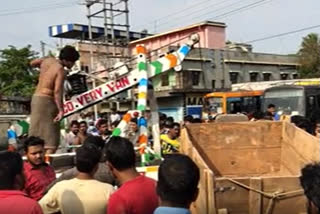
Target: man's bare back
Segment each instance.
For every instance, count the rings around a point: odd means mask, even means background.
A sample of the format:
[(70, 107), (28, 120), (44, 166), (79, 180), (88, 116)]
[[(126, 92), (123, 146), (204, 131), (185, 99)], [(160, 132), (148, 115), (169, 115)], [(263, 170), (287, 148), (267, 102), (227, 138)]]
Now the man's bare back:
[(48, 96), (53, 97), (54, 95), (54, 91), (55, 81), (57, 77), (58, 72), (64, 72), (63, 66), (61, 64), (58, 60), (52, 57), (40, 60), (40, 72), (39, 81), (36, 89), (35, 94), (39, 96)]
[(65, 72), (64, 67), (61, 62), (61, 61), (56, 59), (52, 57), (44, 58), (34, 60), (31, 62), (31, 66), (40, 67), (40, 73), (39, 80), (34, 96), (44, 96), (53, 97), (59, 112), (57, 116), (54, 120), (57, 121), (61, 120), (63, 116), (63, 106), (62, 102), (63, 90), (63, 85), (65, 77)]

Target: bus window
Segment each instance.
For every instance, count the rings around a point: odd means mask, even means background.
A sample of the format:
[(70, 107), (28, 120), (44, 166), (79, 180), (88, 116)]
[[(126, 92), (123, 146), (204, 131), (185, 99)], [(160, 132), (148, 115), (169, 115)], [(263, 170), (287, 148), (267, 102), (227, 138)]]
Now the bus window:
[(204, 112), (205, 112), (204, 116), (205, 118), (205, 114), (214, 113), (223, 113), (232, 114), (248, 112), (253, 112), (260, 109), (261, 105), (261, 98), (263, 94), (263, 91), (232, 91), (230, 92), (220, 92), (207, 94), (205, 97)]
[(261, 101), (261, 97), (260, 96), (257, 96), (253, 97), (244, 97), (243, 99), (243, 103), (242, 112), (248, 113), (246, 114), (257, 112), (255, 111), (260, 111), (261, 104), (260, 99)]
[(242, 104), (241, 105), (242, 101), (242, 98), (238, 97), (229, 97), (231, 98), (227, 98), (227, 113), (230, 114), (230, 113), (233, 114), (239, 113), (241, 112)]
[(310, 95), (306, 97), (306, 117), (309, 117), (313, 119), (316, 117), (318, 118), (319, 117), (318, 115), (319, 113), (317, 109), (316, 103), (316, 99), (314, 95)]
[(276, 106), (277, 110), (289, 115), (294, 112), (300, 115), (305, 116), (303, 109), (303, 106), (304, 94), (302, 89), (273, 89), (265, 92), (264, 99), (264, 110), (267, 110), (266, 109), (269, 104), (273, 104)]
[(209, 97), (211, 98), (207, 98), (205, 101), (206, 106), (205, 109), (208, 113), (212, 113), (216, 114), (219, 113), (223, 113), (222, 106), (222, 100), (224, 100), (220, 97)]

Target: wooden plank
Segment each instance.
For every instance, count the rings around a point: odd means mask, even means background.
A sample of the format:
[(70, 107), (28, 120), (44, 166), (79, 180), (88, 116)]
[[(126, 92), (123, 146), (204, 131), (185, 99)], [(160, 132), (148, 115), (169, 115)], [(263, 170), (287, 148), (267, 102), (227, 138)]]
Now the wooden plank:
[(228, 214), (228, 210), (225, 208), (221, 209), (219, 209), (218, 212), (218, 214)]
[[(263, 214), (261, 213), (262, 199), (262, 195), (259, 193), (252, 191), (250, 191), (249, 194), (249, 214)], [(257, 190), (262, 190), (262, 185), (261, 178), (251, 178), (250, 181), (250, 187)]]
[(193, 145), (189, 138), (188, 133), (186, 128), (185, 128), (181, 130), (181, 135), (180, 140), (181, 138), (180, 152), (191, 157), (192, 152), (193, 148)]
[[(275, 177), (263, 178), (263, 188), (264, 192), (272, 193), (279, 192), (285, 193), (291, 191), (302, 190), (299, 180), (298, 176), (289, 176), (285, 177)], [(306, 204), (306, 199), (302, 191), (301, 193), (291, 195), (291, 197), (284, 198), (280, 200), (275, 200), (274, 208), (271, 213), (274, 214), (296, 213), (305, 212), (306, 210), (305, 206)], [(265, 197), (263, 199), (263, 213), (265, 213), (269, 203), (270, 199)]]
[(208, 213), (212, 214), (216, 214), (216, 208), (214, 191), (215, 187), (213, 174), (212, 171), (207, 169), (208, 170), (205, 170), (207, 178), (207, 195), (208, 201), (207, 199), (208, 207)]
[[(217, 210), (225, 208), (227, 208), (230, 214), (248, 214), (249, 212), (249, 192), (248, 190), (229, 181), (222, 177), (218, 177), (220, 178), (215, 178), (215, 184), (216, 182), (215, 190), (216, 208)], [(250, 185), (250, 183), (249, 178), (235, 178), (235, 180), (239, 182), (248, 186)], [(225, 190), (221, 191), (223, 187), (224, 189)]]
[(290, 171), (294, 175), (299, 175), (302, 167), (308, 163), (320, 160), (320, 156), (319, 139), (311, 135), (289, 123), (284, 123), (283, 128), (283, 136), (281, 160), (281, 170), (284, 174), (286, 171)]
[[(265, 122), (257, 123), (248, 122), (250, 123), (241, 123), (201, 124), (187, 126), (188, 133), (193, 144), (202, 158), (214, 173), (214, 174), (219, 176), (232, 175), (244, 175), (248, 174), (252, 175), (278, 173), (280, 170), (282, 123)], [(250, 163), (251, 168), (248, 168), (248, 161), (252, 162)]]
[(281, 150), (280, 146), (275, 148), (261, 149), (229, 149), (211, 150), (212, 154), (209, 158), (214, 166), (214, 172), (218, 171), (219, 175), (228, 176), (256, 176), (266, 174), (272, 174), (276, 173), (280, 171), (281, 155)]
[[(206, 164), (198, 152), (193, 146), (191, 141), (190, 140), (187, 132), (184, 128), (181, 133), (182, 140), (181, 145), (181, 152), (185, 153), (186, 154), (196, 163), (200, 170), (200, 179), (198, 187), (199, 189), (199, 194), (197, 199), (193, 204), (192, 202), (191, 208), (190, 208), (193, 214), (212, 213), (208, 211), (209, 207), (209, 200), (208, 202), (209, 197), (208, 194), (214, 194), (212, 189), (210, 193), (209, 186), (208, 186), (210, 182), (210, 186), (213, 179), (213, 173)], [(211, 178), (211, 182), (207, 180)], [(209, 173), (211, 177), (208, 176)]]
[(204, 213), (208, 213), (208, 197), (207, 188), (208, 190), (207, 181), (207, 176), (206, 172), (207, 168), (206, 169), (202, 163), (201, 164), (201, 159), (196, 151), (197, 150), (193, 150), (191, 159), (192, 158), (197, 164), (198, 162), (198, 166), (200, 169), (200, 179), (198, 187), (199, 187), (199, 193), (198, 197), (196, 201), (196, 209), (198, 214)]
[[(265, 148), (277, 146), (281, 146), (282, 127), (282, 123), (272, 122), (264, 123), (266, 122), (256, 123), (248, 122), (250, 123), (222, 123), (202, 124), (200, 127), (200, 134), (196, 131), (189, 132), (192, 134), (190, 135), (197, 139), (193, 144), (198, 144), (201, 146), (205, 146), (207, 150), (216, 149), (224, 149), (228, 148), (232, 149), (237, 148)], [(195, 132), (194, 134), (191, 132)]]

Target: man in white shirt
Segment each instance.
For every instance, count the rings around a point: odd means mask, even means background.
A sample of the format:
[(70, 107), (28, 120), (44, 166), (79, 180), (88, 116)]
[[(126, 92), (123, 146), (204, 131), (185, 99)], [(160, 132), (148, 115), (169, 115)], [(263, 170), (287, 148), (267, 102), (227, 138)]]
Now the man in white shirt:
[(121, 120), (121, 116), (117, 113), (115, 109), (113, 109), (111, 115), (110, 114), (110, 119), (111, 123), (113, 123), (117, 121), (120, 121)]
[(76, 213), (87, 214), (105, 214), (109, 198), (113, 191), (113, 186), (109, 184), (104, 183), (94, 180), (93, 176), (96, 172), (101, 155), (101, 151), (95, 146), (91, 144), (87, 145), (86, 144), (76, 150), (76, 167), (79, 172), (75, 179), (62, 181), (54, 185), (48, 192), (39, 202), (39, 203), (42, 208), (44, 213), (53, 213), (60, 212), (63, 214), (72, 214)]
[(77, 120), (73, 120), (70, 125), (70, 129), (69, 133), (67, 133), (65, 137), (65, 141), (66, 145), (71, 146), (69, 145), (74, 145), (74, 143), (77, 137), (77, 135), (79, 131), (79, 122)]

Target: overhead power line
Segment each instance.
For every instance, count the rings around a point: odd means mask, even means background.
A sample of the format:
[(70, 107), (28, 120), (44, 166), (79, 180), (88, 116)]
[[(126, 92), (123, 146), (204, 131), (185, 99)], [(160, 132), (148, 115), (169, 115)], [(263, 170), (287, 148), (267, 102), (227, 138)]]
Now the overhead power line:
[(78, 2), (76, 1), (70, 1), (72, 2), (56, 4), (52, 4), (45, 6), (38, 6), (29, 8), (21, 9), (5, 10), (0, 11), (0, 16), (18, 15), (21, 14), (32, 13), (39, 12), (56, 9), (62, 8), (69, 7), (77, 5)]
[(177, 11), (174, 12), (153, 20), (144, 24), (139, 25), (134, 28), (138, 28), (147, 26), (152, 25), (156, 22), (158, 23), (161, 20), (165, 20), (163, 19), (167, 20), (168, 17), (173, 17), (178, 15), (179, 14), (184, 13), (189, 10), (198, 7), (198, 6), (208, 2), (208, 1), (212, 1), (210, 0), (203, 0), (205, 1), (198, 2), (195, 4), (193, 4), (185, 8), (182, 8)]
[[(182, 23), (180, 22), (182, 21), (189, 20), (193, 20), (204, 16), (210, 14), (214, 12), (217, 12), (227, 8), (229, 8), (235, 5), (244, 1), (245, 0), (240, 0), (235, 3), (229, 4), (222, 7), (216, 8), (215, 7), (219, 5), (221, 5), (230, 1), (233, 1), (231, 0), (224, 0), (219, 2), (218, 2), (213, 5), (215, 9), (213, 10), (207, 11), (206, 13), (193, 17), (190, 15), (196, 14), (199, 12), (207, 10), (212, 5), (206, 5), (205, 7), (187, 14), (183, 16), (181, 16), (173, 20), (168, 20), (160, 25), (161, 26), (166, 26), (167, 24), (176, 22), (176, 23)], [(169, 25), (169, 27), (178, 25), (176, 24), (172, 24), (174, 25)], [(186, 19), (182, 19), (186, 17), (188, 18)], [(177, 20), (182, 20), (180, 21), (177, 22)], [(163, 29), (165, 28), (161, 28), (159, 29)]]
[(259, 0), (261, 1), (254, 2), (250, 4), (248, 4), (244, 6), (230, 11), (219, 15), (212, 18), (210, 19), (218, 19), (227, 17), (237, 13), (242, 12), (246, 10), (251, 9), (255, 7), (259, 6), (268, 2), (272, 0), (266, 1), (268, 0)]
[[(5, 12), (12, 12), (24, 10), (28, 9), (26, 10), (42, 7), (46, 7), (59, 4), (63, 4), (70, 3), (70, 1), (61, 1), (61, 0), (59, 1), (55, 0), (57, 1), (52, 1), (45, 3), (47, 4), (42, 4), (40, 3), (39, 5), (39, 1), (37, 4), (34, 5), (30, 4), (29, 3), (27, 7), (14, 8), (10, 8), (2, 9), (1, 8), (0, 13)], [(44, 3), (43, 1), (42, 3)]]
[(280, 37), (296, 33), (302, 32), (304, 31), (313, 29), (318, 28), (320, 27), (320, 25), (316, 25), (308, 27), (295, 30), (283, 33), (278, 34), (265, 37), (260, 38), (245, 42), (246, 43), (253, 43), (262, 41), (271, 39)]
[[(256, 7), (268, 2), (268, 0), (260, 0), (252, 3), (250, 3), (232, 10), (225, 12), (214, 17), (208, 19), (208, 20), (212, 20), (222, 18), (227, 17), (240, 12)], [(242, 1), (235, 2), (231, 4), (227, 5), (226, 5), (223, 7), (212, 10), (206, 13), (196, 17), (191, 17), (188, 19), (183, 20), (185, 21), (194, 20), (196, 19), (212, 13), (216, 13), (223, 10), (224, 9), (231, 8), (234, 6), (244, 2), (244, 0), (240, 0)], [(177, 26), (175, 25), (176, 24), (168, 26), (170, 27)], [(225, 0), (224, 2), (226, 2)], [(272, 0), (269, 0), (270, 1)]]

